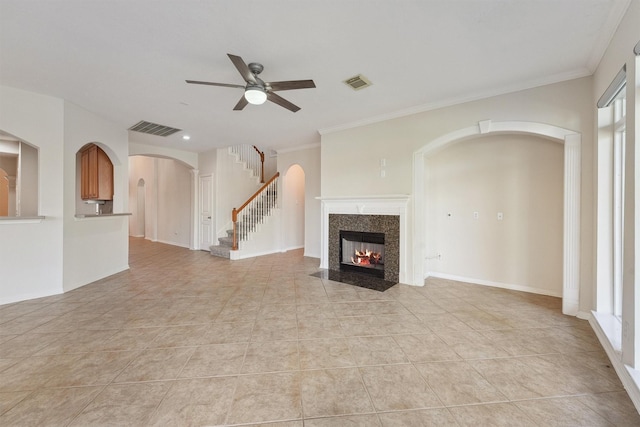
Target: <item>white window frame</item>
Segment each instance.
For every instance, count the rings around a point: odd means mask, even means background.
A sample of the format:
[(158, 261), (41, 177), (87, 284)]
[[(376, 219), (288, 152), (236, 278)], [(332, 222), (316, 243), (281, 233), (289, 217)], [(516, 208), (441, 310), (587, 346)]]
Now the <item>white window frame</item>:
[(612, 204), (613, 210), (612, 214), (613, 224), (612, 242), (613, 270), (612, 284), (613, 300), (612, 313), (619, 322), (622, 318), (623, 284), (623, 270), (624, 218), (624, 194), (625, 190), (624, 181), (624, 176), (626, 125), (626, 83), (614, 100), (612, 109), (613, 117), (613, 184), (612, 195), (613, 199)]

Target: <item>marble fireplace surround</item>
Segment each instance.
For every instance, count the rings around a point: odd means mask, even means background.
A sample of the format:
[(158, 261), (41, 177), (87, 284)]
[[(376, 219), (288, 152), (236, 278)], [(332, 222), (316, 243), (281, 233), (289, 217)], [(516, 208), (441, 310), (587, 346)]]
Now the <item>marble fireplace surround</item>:
[[(391, 196), (341, 197), (332, 198), (324, 197), (319, 198), (322, 204), (321, 229), (321, 259), (320, 268), (334, 270), (339, 270), (339, 239), (338, 234), (340, 229), (347, 229), (352, 231), (385, 232), (385, 280), (407, 283), (408, 276), (407, 265), (407, 214), (409, 195), (391, 195)], [(387, 247), (389, 241), (389, 250), (398, 255), (389, 255)], [(355, 216), (364, 216), (359, 219)], [(349, 228), (340, 228), (342, 225)]]

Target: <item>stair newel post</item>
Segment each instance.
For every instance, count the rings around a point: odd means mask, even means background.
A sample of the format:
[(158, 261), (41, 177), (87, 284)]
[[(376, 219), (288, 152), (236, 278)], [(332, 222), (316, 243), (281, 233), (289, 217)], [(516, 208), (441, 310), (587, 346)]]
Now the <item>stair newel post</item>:
[(232, 214), (233, 233), (232, 242), (232, 249), (234, 250), (238, 250), (237, 228), (237, 209), (233, 207)]
[(262, 152), (254, 145), (253, 147), (258, 154), (259, 154), (261, 163), (260, 182), (261, 183), (265, 183), (264, 176), (264, 163), (265, 157), (264, 152)]

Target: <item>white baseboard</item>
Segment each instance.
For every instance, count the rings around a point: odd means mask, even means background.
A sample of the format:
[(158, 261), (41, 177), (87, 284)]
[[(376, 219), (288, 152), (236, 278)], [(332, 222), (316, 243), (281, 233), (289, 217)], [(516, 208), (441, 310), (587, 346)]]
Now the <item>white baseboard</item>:
[(21, 294), (13, 296), (8, 297), (0, 298), (0, 306), (2, 305), (14, 303), (24, 301), (41, 298), (57, 295), (63, 294), (65, 292), (44, 292), (40, 293), (31, 293)]
[(562, 297), (562, 294), (543, 289), (520, 285), (510, 284), (466, 277), (459, 276), (435, 272), (428, 272), (425, 278), (432, 277), (440, 278), (450, 280), (458, 281), (475, 284), (500, 288), (531, 293), (556, 297)]
[(179, 243), (157, 239), (152, 241), (156, 242), (171, 245), (185, 248), (189, 249), (190, 247), (190, 245), (179, 244)]
[(576, 315), (577, 318), (584, 320), (590, 320), (592, 316), (590, 312), (579, 311)]
[(275, 250), (259, 252), (242, 253), (242, 250), (235, 250), (237, 251), (231, 250), (230, 253), (230, 260), (238, 260), (250, 258), (278, 253), (282, 253), (284, 251), (277, 249), (279, 250)]
[(318, 260), (321, 258), (320, 254), (314, 251), (307, 251), (305, 248), (305, 253), (302, 255), (305, 257), (314, 258), (318, 258)]
[(304, 247), (304, 245), (299, 245), (301, 246), (294, 246), (285, 248), (283, 251), (284, 252), (295, 250), (303, 249)]
[(589, 322), (597, 337), (605, 351), (615, 371), (622, 383), (636, 409), (640, 412), (640, 370), (634, 369), (624, 364), (621, 359), (621, 350), (616, 342), (616, 337), (611, 336), (613, 332), (611, 315), (594, 312), (589, 318)]

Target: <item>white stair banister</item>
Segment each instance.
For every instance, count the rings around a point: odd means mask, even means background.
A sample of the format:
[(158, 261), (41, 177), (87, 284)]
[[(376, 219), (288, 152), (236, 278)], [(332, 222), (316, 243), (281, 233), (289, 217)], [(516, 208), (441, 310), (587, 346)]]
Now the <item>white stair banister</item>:
[(239, 161), (245, 163), (247, 168), (252, 171), (253, 176), (260, 178), (260, 183), (264, 183), (264, 152), (262, 152), (254, 145), (241, 144), (243, 145), (229, 146), (229, 153), (236, 156)]
[(239, 242), (251, 238), (251, 234), (257, 230), (259, 225), (264, 223), (264, 218), (269, 214), (271, 210), (277, 207), (277, 188), (279, 171), (238, 209), (234, 208), (232, 211), (233, 235), (232, 250), (238, 250), (238, 246)]

